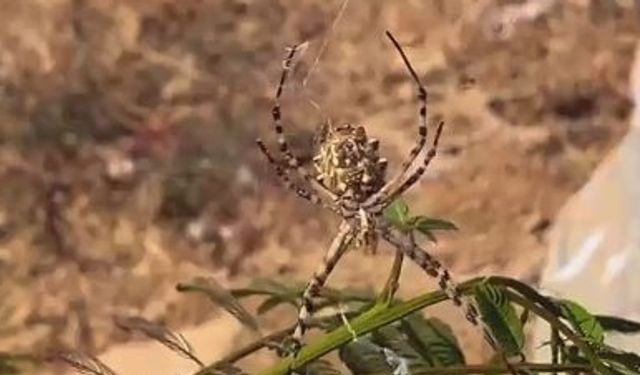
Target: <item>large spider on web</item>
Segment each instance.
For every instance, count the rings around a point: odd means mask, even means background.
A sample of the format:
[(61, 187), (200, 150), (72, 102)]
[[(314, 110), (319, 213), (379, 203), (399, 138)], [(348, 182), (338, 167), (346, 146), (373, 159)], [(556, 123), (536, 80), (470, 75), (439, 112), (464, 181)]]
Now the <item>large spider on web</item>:
[[(292, 65), (293, 58), (301, 45), (295, 45), (288, 48), (276, 93), (272, 114), (279, 152), (284, 160), (277, 160), (259, 138), (256, 142), (286, 187), (304, 199), (338, 214), (342, 219), (338, 232), (321, 263), (303, 292), (296, 327), (291, 338), (295, 355), (300, 348), (308, 321), (314, 309), (313, 300), (342, 256), (351, 245), (371, 250), (375, 249), (379, 238), (386, 240), (403, 256), (407, 256), (430, 276), (436, 278), (439, 286), (454, 303), (462, 308), (467, 320), (477, 326), (481, 324), (478, 311), (475, 306), (464, 298), (458, 287), (442, 264), (416, 243), (414, 237), (392, 227), (383, 216), (383, 211), (419, 180), (436, 154), (444, 122), (439, 123), (433, 140), (427, 151), (423, 152), (427, 144), (427, 92), (400, 45), (388, 30), (386, 35), (399, 53), (416, 86), (419, 105), (419, 122), (417, 140), (400, 172), (386, 182), (387, 160), (379, 156), (379, 140), (368, 137), (364, 127), (348, 124), (335, 125), (329, 122), (324, 124), (316, 136), (317, 151), (313, 159), (314, 172), (309, 171), (293, 153), (290, 149), (282, 126), (280, 98)], [(304, 186), (295, 183), (291, 177), (296, 172)], [(487, 340), (492, 341), (484, 329)]]

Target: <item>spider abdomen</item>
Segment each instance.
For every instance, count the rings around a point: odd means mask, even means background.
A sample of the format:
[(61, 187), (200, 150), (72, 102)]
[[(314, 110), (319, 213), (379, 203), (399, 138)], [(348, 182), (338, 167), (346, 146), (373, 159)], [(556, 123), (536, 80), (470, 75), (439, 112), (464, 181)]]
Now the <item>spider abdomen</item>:
[(368, 138), (364, 128), (346, 124), (336, 126), (328, 123), (323, 126), (317, 139), (317, 153), (313, 160), (317, 173), (317, 179), (328, 189), (338, 196), (348, 196), (360, 202), (364, 200), (384, 185), (384, 178), (386, 170), (386, 160), (379, 157), (377, 139)]

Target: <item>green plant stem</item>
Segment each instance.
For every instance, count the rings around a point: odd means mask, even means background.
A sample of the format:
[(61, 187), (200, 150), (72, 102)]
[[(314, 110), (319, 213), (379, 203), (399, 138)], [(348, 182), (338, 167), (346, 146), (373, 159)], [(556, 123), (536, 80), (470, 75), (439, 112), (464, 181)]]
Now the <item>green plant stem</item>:
[[(359, 337), (424, 308), (448, 300), (448, 298), (441, 290), (422, 295), (400, 304), (389, 307), (382, 305), (378, 305), (350, 321), (351, 328)], [(291, 358), (285, 358), (273, 367), (259, 374), (261, 375), (282, 375), (299, 368), (335, 349), (351, 341), (353, 337), (351, 331), (346, 326), (342, 326), (325, 335), (321, 339), (302, 348), (295, 360)], [(474, 286), (482, 282), (484, 278), (476, 278), (460, 285), (461, 292), (468, 294), (472, 292)]]
[(578, 336), (569, 328), (557, 318), (554, 314), (523, 297), (519, 294), (507, 289), (505, 293), (509, 298), (509, 300), (516, 303), (525, 308), (528, 308), (537, 315), (548, 322), (552, 327), (562, 333), (578, 347), (585, 355), (593, 368), (597, 370), (599, 374), (609, 375), (611, 373), (607, 367), (600, 361), (595, 353), (588, 344)]
[[(354, 292), (347, 292), (339, 291), (333, 288), (323, 287), (318, 290), (317, 297), (326, 299), (332, 302), (354, 301), (359, 302), (370, 302), (374, 296), (373, 292), (369, 296), (364, 293)], [(237, 288), (231, 290), (231, 293), (234, 297), (239, 299), (258, 296), (271, 296), (275, 293), (270, 289), (252, 288)], [(297, 300), (300, 294), (302, 294), (303, 288), (291, 293), (290, 298), (287, 299), (292, 305), (297, 306)]]
[(382, 291), (379, 296), (377, 303), (380, 303), (388, 305), (392, 302), (395, 295), (399, 287), (399, 279), (401, 274), (403, 259), (404, 261), (404, 254), (400, 251), (396, 251), (394, 257), (394, 261), (390, 273)]

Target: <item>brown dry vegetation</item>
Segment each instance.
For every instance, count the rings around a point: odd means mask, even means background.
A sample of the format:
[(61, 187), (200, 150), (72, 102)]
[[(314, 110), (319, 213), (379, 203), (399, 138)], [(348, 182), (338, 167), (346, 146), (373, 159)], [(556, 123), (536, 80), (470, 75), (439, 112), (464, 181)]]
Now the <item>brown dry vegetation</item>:
[[(626, 82), (640, 24), (640, 8), (632, 1), (596, 0), (540, 1), (548, 6), (532, 17), (509, 18), (509, 9), (523, 11), (521, 0), (352, 1), (336, 27), (318, 64), (311, 68), (339, 8), (339, 1), (53, 0), (1, 0), (0, 5), (0, 319), (0, 350), (37, 351), (63, 346), (98, 352), (128, 337), (113, 326), (113, 314), (135, 314), (176, 327), (203, 322), (216, 313), (203, 300), (177, 295), (173, 284), (199, 274), (210, 274), (235, 285), (257, 276), (307, 279), (335, 229), (336, 219), (285, 192), (255, 149), (253, 139), (260, 135), (271, 141), (269, 108), (285, 44), (310, 41), (284, 99), (284, 114), (296, 150), (308, 158), (312, 132), (325, 118), (360, 123), (382, 140), (384, 152), (397, 164), (416, 138), (417, 111), (413, 88), (401, 62), (383, 35), (388, 28), (401, 40), (429, 90), (430, 116), (446, 120), (442, 151), (425, 178), (407, 195), (413, 211), (455, 220), (462, 231), (443, 238), (433, 252), (461, 278), (473, 274), (504, 273), (534, 283), (545, 255), (544, 233), (563, 201), (587, 180), (592, 169), (625, 132), (630, 108)], [(351, 253), (331, 280), (332, 285), (379, 286), (391, 259), (387, 248), (374, 256)], [(417, 270), (408, 265), (402, 292), (407, 295), (435, 286)], [(480, 338), (470, 337), (467, 343), (477, 349)], [(458, 316), (447, 320), (462, 323)]]

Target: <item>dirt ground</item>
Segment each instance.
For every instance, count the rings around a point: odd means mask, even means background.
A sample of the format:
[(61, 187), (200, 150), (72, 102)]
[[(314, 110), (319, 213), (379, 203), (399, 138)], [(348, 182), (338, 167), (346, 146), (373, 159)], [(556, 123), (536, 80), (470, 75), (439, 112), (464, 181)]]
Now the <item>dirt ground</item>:
[[(504, 0), (350, 1), (339, 18), (342, 1), (90, 0), (0, 0), (0, 296), (0, 351), (41, 352), (60, 347), (80, 348), (95, 353), (132, 338), (113, 325), (113, 315), (136, 314), (176, 329), (206, 322), (221, 313), (202, 299), (178, 294), (173, 285), (198, 275), (211, 275), (227, 285), (240, 286), (257, 276), (304, 280), (310, 276), (336, 228), (337, 219), (286, 192), (253, 145), (258, 135), (274, 145), (269, 109), (286, 44), (308, 41), (283, 98), (285, 125), (296, 151), (308, 161), (313, 130), (325, 120), (359, 123), (380, 140), (394, 172), (416, 139), (418, 115), (414, 88), (401, 60), (383, 34), (388, 28), (399, 38), (428, 89), (431, 126), (440, 117), (446, 122), (441, 151), (424, 178), (406, 195), (413, 212), (451, 219), (461, 231), (443, 236), (432, 252), (461, 280), (473, 275), (506, 274), (535, 284), (546, 255), (545, 235), (563, 201), (587, 181), (592, 170), (626, 131), (631, 105), (627, 91), (629, 69), (640, 28), (640, 4), (623, 0), (509, 1)], [(392, 260), (391, 250), (383, 247), (377, 255), (349, 254), (329, 281), (333, 286), (380, 287)], [(461, 318), (444, 307), (433, 311), (461, 330), (473, 359), (489, 354)], [(406, 297), (436, 286), (416, 268), (407, 265), (401, 292)], [(278, 317), (267, 317), (266, 329), (276, 327)]]

